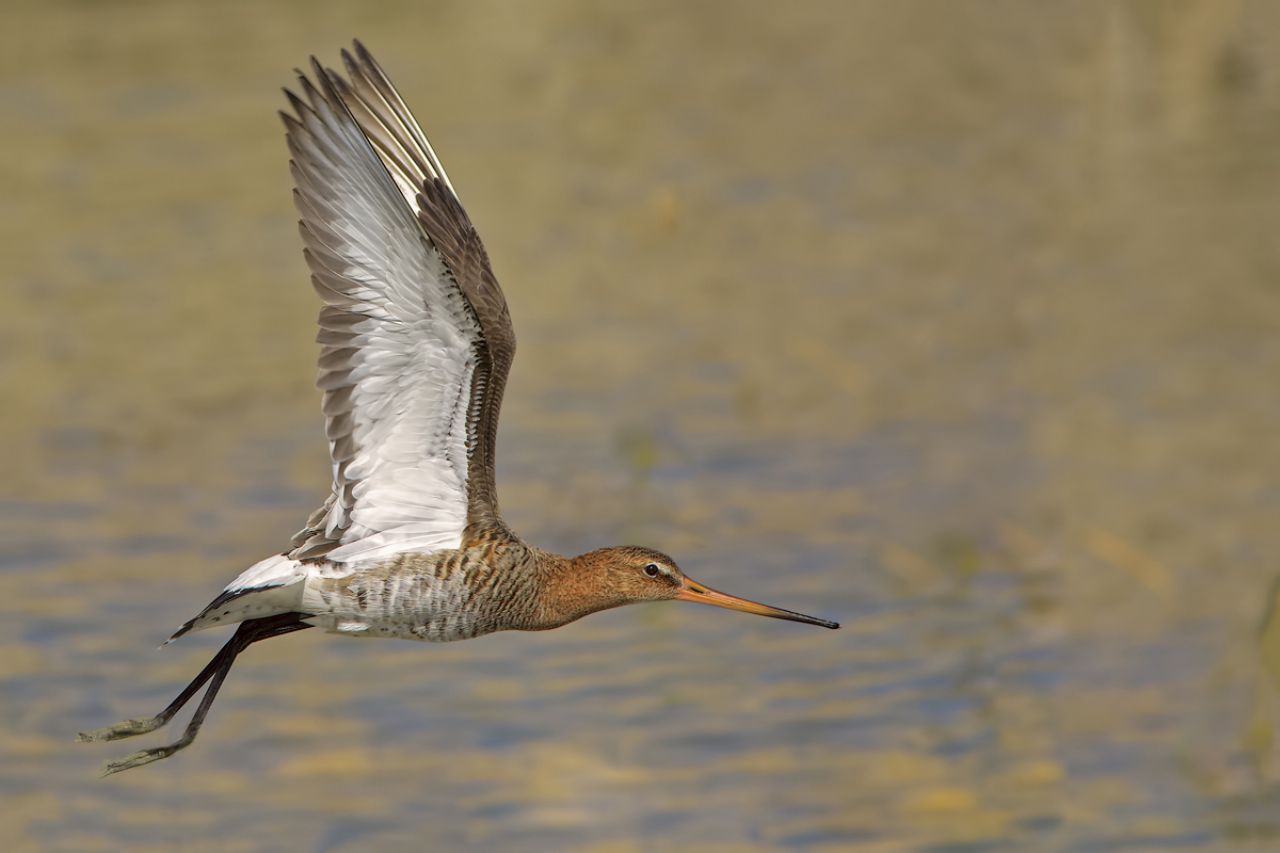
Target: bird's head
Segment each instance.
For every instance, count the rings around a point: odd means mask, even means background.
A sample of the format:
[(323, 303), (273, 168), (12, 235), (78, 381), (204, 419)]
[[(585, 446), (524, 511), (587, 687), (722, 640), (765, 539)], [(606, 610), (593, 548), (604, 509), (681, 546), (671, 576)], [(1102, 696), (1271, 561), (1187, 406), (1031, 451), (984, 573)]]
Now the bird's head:
[(839, 628), (838, 623), (778, 608), (719, 592), (689, 578), (669, 555), (650, 549), (632, 545), (599, 549), (569, 560), (558, 584), (565, 615), (575, 619), (592, 612), (632, 603), (665, 600), (681, 600), (830, 628)]

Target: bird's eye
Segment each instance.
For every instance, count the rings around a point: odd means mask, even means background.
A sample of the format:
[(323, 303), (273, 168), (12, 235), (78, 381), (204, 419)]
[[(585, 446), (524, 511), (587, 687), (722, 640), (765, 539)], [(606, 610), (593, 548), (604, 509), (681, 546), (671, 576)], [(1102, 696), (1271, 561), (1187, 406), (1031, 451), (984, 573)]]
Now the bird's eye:
[(656, 578), (660, 572), (659, 566), (655, 563), (650, 563), (645, 566), (643, 570), (646, 575), (651, 578)]

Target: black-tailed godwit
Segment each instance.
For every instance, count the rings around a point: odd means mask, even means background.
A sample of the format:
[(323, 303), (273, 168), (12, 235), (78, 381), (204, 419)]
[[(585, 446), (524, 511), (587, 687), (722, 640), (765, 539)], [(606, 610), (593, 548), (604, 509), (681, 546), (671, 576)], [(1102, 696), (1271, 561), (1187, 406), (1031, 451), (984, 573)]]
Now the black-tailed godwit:
[(315, 626), (339, 635), (441, 641), (461, 640), (496, 631), (553, 629), (600, 610), (636, 602), (678, 599), (836, 629), (836, 623), (720, 593), (688, 578), (668, 555), (644, 547), (611, 547), (568, 558), (527, 545), (503, 523), (497, 507), (494, 461), (499, 408), (516, 344), (507, 306), (480, 240), (429, 142), (387, 76), (358, 41), (352, 54), (343, 50), (346, 78), (312, 60), (314, 83), (299, 71), (300, 97), (285, 90), (293, 113), (283, 113), (306, 261), (321, 299), (319, 377), (333, 476), (331, 493), (284, 552), (249, 567), (169, 640), (195, 630), (239, 623), (232, 638), (169, 706), (153, 718), (126, 721), (78, 736), (81, 741), (113, 740), (143, 734), (165, 725), (207, 682), (208, 687), (181, 739), (107, 764), (109, 774), (170, 756), (192, 743), (237, 655), (256, 641)]

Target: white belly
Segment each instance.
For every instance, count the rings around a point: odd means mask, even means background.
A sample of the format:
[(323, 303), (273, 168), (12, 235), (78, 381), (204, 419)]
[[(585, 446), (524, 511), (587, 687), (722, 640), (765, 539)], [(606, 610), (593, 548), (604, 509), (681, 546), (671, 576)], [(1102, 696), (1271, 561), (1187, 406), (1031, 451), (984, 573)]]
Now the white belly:
[(410, 639), (437, 642), (465, 639), (489, 632), (478, 624), (469, 605), (470, 591), (459, 572), (441, 579), (429, 574), (392, 570), (361, 571), (339, 578), (312, 577), (307, 579), (302, 595), (301, 610), (312, 615), (303, 620), (329, 632), (350, 636)]

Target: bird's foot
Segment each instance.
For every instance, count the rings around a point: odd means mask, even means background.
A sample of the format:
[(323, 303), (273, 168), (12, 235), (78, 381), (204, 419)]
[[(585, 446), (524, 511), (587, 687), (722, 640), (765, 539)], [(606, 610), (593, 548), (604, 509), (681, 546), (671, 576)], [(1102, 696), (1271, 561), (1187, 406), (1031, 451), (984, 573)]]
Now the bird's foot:
[(102, 775), (105, 776), (148, 764), (168, 757), (188, 745), (180, 741), (170, 745), (142, 750), (131, 754), (120, 760), (107, 762), (104, 767)]
[(128, 719), (103, 728), (86, 732), (82, 732), (77, 735), (76, 741), (83, 743), (115, 740), (145, 734), (155, 730), (165, 724), (169, 719), (160, 717), (155, 717), (146, 719)]

